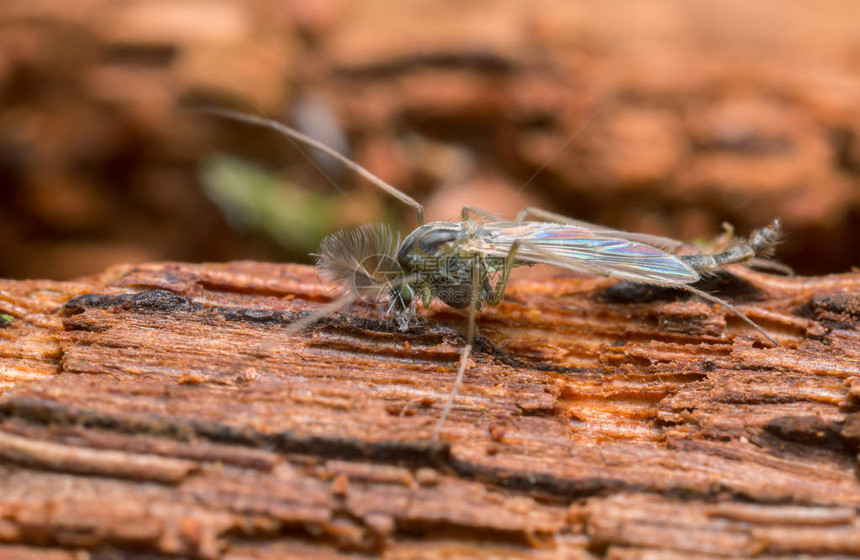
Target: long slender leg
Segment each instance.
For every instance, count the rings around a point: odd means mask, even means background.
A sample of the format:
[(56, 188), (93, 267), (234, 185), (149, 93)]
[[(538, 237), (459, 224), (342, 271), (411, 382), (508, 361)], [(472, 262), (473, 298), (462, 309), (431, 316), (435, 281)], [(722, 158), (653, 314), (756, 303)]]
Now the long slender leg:
[[(468, 326), (466, 344), (463, 351), (454, 385), (446, 403), (441, 416), (434, 430), (434, 439), (438, 439), (442, 428), (453, 406), (454, 399), (459, 390), (464, 374), (466, 366), (474, 341), (475, 330), (476, 312), (480, 303), (479, 298), (479, 273), (480, 269), (477, 257), (473, 260), (472, 281), (472, 296), (475, 302), (469, 307)], [(491, 305), (496, 305), (502, 301), (511, 271), (514, 265), (516, 253), (521, 244), (521, 240), (515, 240), (506, 258), (502, 279), (494, 292), (489, 295), (487, 303)]]
[(360, 295), (356, 292), (347, 292), (335, 300), (326, 304), (302, 318), (289, 323), (282, 331), (276, 335), (268, 336), (250, 352), (251, 354), (261, 357), (265, 357), (276, 343), (283, 337), (290, 336), (340, 310), (358, 300)]
[(595, 225), (590, 223), (573, 219), (566, 216), (534, 207), (525, 207), (517, 216), (516, 221), (527, 221), (526, 217), (533, 217), (543, 221), (569, 224), (573, 225), (586, 226), (590, 227)]
[[(611, 228), (597, 224), (573, 218), (549, 211), (534, 207), (526, 207), (517, 216), (516, 221), (528, 221), (527, 218), (531, 217), (541, 221), (571, 225), (593, 230), (608, 230)], [(668, 237), (664, 239), (670, 240)]]
[[(461, 358), (454, 384), (446, 402), (441, 416), (434, 430), (434, 439), (439, 439), (442, 428), (453, 406), (454, 400), (462, 383), (468, 359), (474, 343), (476, 314), (479, 304), (479, 293), (478, 273), (479, 269), (477, 257), (473, 262), (472, 280), (473, 278), (472, 295), (474, 302), (469, 308), (468, 325), (466, 343)], [(489, 305), (495, 305), (501, 302), (507, 285), (510, 272), (513, 267), (516, 253), (520, 245), (520, 240), (515, 240), (507, 257), (502, 279), (496, 290), (488, 299)]]
[[(280, 334), (266, 337), (251, 353), (260, 356), (265, 356), (280, 338), (294, 334), (335, 313), (361, 299), (362, 295), (359, 291), (352, 289), (347, 291), (334, 300), (305, 316), (286, 325)], [(393, 281), (389, 281), (382, 289), (386, 289), (392, 294), (398, 294), (403, 286), (408, 286), (417, 280), (417, 275), (405, 276)]]
[(494, 213), (472, 206), (464, 206), (462, 209), (462, 215), (461, 213), (462, 220), (470, 219), (470, 213), (475, 214), (489, 220), (500, 221), (506, 221), (502, 217)]
[[(778, 346), (778, 342), (736, 307), (724, 300), (692, 286), (688, 284), (675, 284), (673, 287), (684, 289), (705, 299), (720, 305), (736, 315), (755, 329), (771, 342)], [(542, 254), (548, 260), (547, 264), (554, 264), (563, 268), (569, 268), (564, 265), (569, 261), (526, 241), (520, 243), (526, 246), (534, 253)]]
[(215, 107), (201, 107), (196, 109), (201, 112), (245, 123), (273, 129), (286, 137), (318, 150), (336, 159), (348, 168), (397, 199), (415, 209), (418, 215), (418, 225), (424, 225), (424, 215), (423, 206), (411, 197), (384, 181), (344, 155), (314, 139), (286, 125), (274, 120), (227, 109)]
[(505, 291), (507, 286), (510, 273), (515, 264), (516, 254), (521, 244), (521, 240), (517, 239), (512, 243), (511, 248), (505, 260), (505, 267), (503, 271), (502, 277), (494, 292), (489, 295), (486, 302), (490, 305), (498, 305), (503, 299)]
[(761, 327), (736, 307), (725, 300), (712, 295), (697, 288), (687, 285), (680, 286), (680, 287), (702, 298), (722, 306), (730, 311), (743, 320), (776, 346), (780, 344)]
[(438, 441), (443, 426), (453, 406), (454, 400), (462, 383), (463, 377), (474, 342), (476, 315), (477, 310), (480, 303), (479, 298), (480, 292), (478, 274), (480, 270), (477, 257), (472, 262), (472, 291), (471, 295), (474, 300), (469, 307), (468, 324), (466, 342), (461, 356), (457, 374), (451, 391), (445, 404), (441, 415), (435, 427), (434, 432), (433, 439)]
[(795, 274), (794, 270), (790, 267), (781, 263), (769, 260), (765, 258), (753, 258), (743, 264), (748, 267), (759, 271), (791, 277), (796, 275)]

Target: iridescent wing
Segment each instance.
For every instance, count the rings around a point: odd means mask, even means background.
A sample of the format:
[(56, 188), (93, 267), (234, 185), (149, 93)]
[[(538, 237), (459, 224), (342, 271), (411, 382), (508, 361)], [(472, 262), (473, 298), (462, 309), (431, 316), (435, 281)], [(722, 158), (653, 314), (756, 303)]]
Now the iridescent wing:
[(570, 225), (583, 228), (591, 231), (595, 236), (616, 238), (648, 245), (662, 250), (669, 253), (678, 254), (694, 254), (699, 252), (698, 248), (686, 242), (660, 236), (619, 230), (600, 225), (578, 220), (572, 220), (569, 222), (563, 222), (558, 225)]
[(537, 222), (570, 225), (590, 230), (598, 237), (612, 237), (647, 244), (670, 253), (679, 254), (695, 254), (700, 252), (698, 248), (688, 243), (670, 238), (647, 234), (623, 231), (610, 228), (606, 226), (579, 220), (551, 212), (532, 208), (524, 214), (536, 215), (536, 219), (528, 220), (516, 220), (520, 222)]
[(577, 225), (537, 222), (489, 222), (482, 224), (485, 234), (480, 236), (477, 249), (486, 254), (503, 258), (507, 257), (515, 241), (520, 240), (520, 246), (516, 254), (516, 264), (540, 263), (592, 274), (622, 278), (633, 281), (659, 285), (675, 286), (693, 283), (700, 279), (699, 273), (684, 262), (677, 256), (652, 245), (640, 242), (628, 235), (621, 237), (613, 230), (595, 230)]

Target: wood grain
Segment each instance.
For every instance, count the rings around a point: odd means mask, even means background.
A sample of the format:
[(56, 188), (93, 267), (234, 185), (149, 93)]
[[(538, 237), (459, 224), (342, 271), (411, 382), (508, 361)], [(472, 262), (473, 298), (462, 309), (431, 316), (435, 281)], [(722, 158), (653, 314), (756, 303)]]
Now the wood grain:
[(736, 557), (860, 556), (860, 484), (856, 481), (860, 391), (860, 273), (813, 278), (782, 278), (738, 268), (704, 285), (734, 302), (781, 343), (775, 348), (726, 310), (674, 291), (534, 269), (516, 276), (502, 305), (483, 311), (472, 363), (440, 442), (430, 439), (463, 345), (464, 316), (434, 305), (420, 324), (400, 333), (360, 307), (330, 317), (299, 333), (285, 331), (291, 321), (330, 300), (330, 291), (309, 267), (241, 262), (219, 265), (161, 263), (113, 268), (98, 276), (73, 282), (0, 281), (0, 368), (0, 558), (181, 557), (224, 559), (311, 557), (441, 558), (446, 557), (654, 559)]

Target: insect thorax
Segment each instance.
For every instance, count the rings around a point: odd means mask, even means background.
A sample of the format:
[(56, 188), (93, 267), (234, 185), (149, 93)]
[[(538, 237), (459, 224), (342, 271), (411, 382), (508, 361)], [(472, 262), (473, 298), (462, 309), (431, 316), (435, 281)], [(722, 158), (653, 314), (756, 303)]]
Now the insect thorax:
[[(476, 252), (467, 247), (469, 241), (481, 234), (481, 227), (476, 223), (468, 220), (461, 222), (433, 222), (417, 228), (404, 241), (398, 251), (398, 262), (409, 275), (417, 278), (414, 283), (426, 306), (434, 296), (453, 308), (465, 308), (477, 301), (486, 301), (494, 291), (490, 276), (499, 267), (496, 259)], [(477, 275), (477, 294), (475, 290), (473, 275)]]

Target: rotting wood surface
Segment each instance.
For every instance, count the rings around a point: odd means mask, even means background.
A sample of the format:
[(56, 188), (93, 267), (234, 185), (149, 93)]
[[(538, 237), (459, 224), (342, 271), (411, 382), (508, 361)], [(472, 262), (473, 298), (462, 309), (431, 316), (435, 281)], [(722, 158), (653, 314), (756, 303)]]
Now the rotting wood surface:
[(726, 310), (673, 291), (542, 271), (525, 271), (513, 279), (504, 303), (481, 313), (476, 351), (441, 442), (429, 439), (451, 385), (463, 342), (464, 315), (434, 305), (426, 322), (400, 333), (359, 310), (334, 315), (301, 333), (286, 335), (283, 329), (295, 316), (330, 300), (312, 267), (245, 262), (222, 265), (156, 264), (116, 268), (80, 282), (0, 281), (0, 522), (0, 558), (65, 559), (146, 553), (151, 557), (231, 558), (344, 558), (365, 554), (397, 558), (453, 557), (666, 559), (756, 556), (766, 558), (860, 556), (860, 486), (857, 475), (860, 411), (860, 273), (805, 279), (774, 277), (738, 268), (704, 286), (730, 299), (781, 342), (776, 349)]

